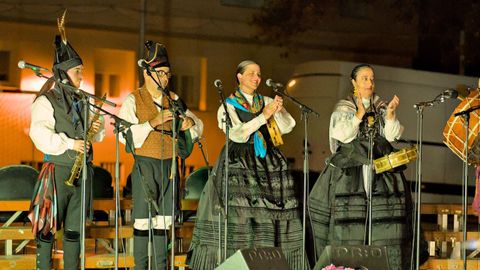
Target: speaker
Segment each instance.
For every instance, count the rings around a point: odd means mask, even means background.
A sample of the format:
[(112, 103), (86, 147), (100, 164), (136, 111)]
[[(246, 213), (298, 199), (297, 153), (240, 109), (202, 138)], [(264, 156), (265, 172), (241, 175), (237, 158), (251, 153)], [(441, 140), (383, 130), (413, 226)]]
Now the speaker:
[(342, 246), (326, 246), (321, 255), (314, 268), (314, 270), (320, 270), (328, 265), (333, 264), (338, 267), (339, 266), (354, 268), (374, 270), (380, 269), (385, 270), (389, 270), (388, 256), (386, 246), (376, 246), (354, 245), (344, 245)]
[(216, 270), (289, 270), (289, 266), (281, 249), (282, 248), (266, 247), (264, 248), (259, 248), (245, 249), (239, 250), (226, 260), (226, 261), (216, 268)]

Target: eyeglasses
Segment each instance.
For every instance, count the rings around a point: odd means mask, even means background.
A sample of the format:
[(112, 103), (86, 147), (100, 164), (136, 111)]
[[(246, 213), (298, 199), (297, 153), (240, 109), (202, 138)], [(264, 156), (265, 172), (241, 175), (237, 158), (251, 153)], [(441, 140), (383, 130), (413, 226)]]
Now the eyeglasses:
[(155, 72), (161, 77), (166, 76), (167, 78), (171, 78), (172, 74), (170, 72), (166, 72), (162, 70), (156, 70)]

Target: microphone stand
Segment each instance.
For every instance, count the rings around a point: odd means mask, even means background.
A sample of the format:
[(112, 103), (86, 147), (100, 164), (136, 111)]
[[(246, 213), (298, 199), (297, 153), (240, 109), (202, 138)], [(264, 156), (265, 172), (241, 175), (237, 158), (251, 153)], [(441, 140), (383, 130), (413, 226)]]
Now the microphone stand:
[[(203, 144), (201, 143), (200, 138), (197, 140), (198, 146), (202, 154), (202, 156), (207, 167), (208, 171), (210, 171), (210, 166), (204, 150), (203, 148)], [(209, 173), (208, 174), (209, 176)]]
[[(92, 98), (104, 102), (105, 99), (96, 97), (96, 96), (75, 87), (73, 87), (63, 82), (56, 82), (61, 86), (80, 95), (82, 99), (83, 105), (83, 129), (84, 127), (83, 137), (84, 145), (83, 150), (85, 154), (83, 156), (82, 182), (81, 187), (81, 231), (80, 235), (81, 249), (81, 270), (85, 269), (85, 242), (86, 220), (87, 219), (86, 214), (86, 186), (88, 175), (87, 168), (87, 148), (88, 140), (87, 135), (89, 128), (88, 124), (89, 118), (89, 99)], [(107, 102), (110, 104), (114, 104), (113, 102)], [(91, 202), (93, 198), (90, 197)], [(91, 185), (93, 184), (91, 181)]]
[(66, 81), (55, 80), (54, 77), (47, 77), (37, 70), (35, 72), (36, 76), (50, 80), (54, 80), (56, 84), (57, 84), (68, 91), (72, 94), (76, 94), (80, 96), (82, 100), (83, 104), (83, 139), (84, 143), (83, 150), (84, 155), (83, 156), (82, 181), (81, 186), (81, 216), (80, 220), (81, 224), (80, 239), (80, 244), (81, 270), (85, 269), (85, 242), (86, 220), (86, 184), (88, 176), (87, 168), (87, 154), (88, 156), (87, 148), (88, 140), (87, 135), (89, 128), (88, 124), (89, 118), (89, 98), (99, 101), (115, 107), (117, 105), (114, 103), (109, 101), (104, 98), (100, 98), (85, 91), (76, 87), (67, 84), (68, 80)]
[(319, 113), (315, 111), (311, 108), (304, 104), (299, 101), (285, 92), (279, 91), (279, 86), (273, 83), (272, 88), (275, 93), (287, 98), (297, 105), (301, 111), (301, 117), (304, 121), (304, 154), (303, 173), (304, 177), (303, 188), (303, 204), (302, 237), (302, 269), (305, 269), (306, 256), (305, 252), (306, 242), (306, 209), (307, 201), (309, 190), (309, 163), (308, 140), (308, 118), (310, 113), (319, 118)]
[(43, 78), (50, 81), (53, 81), (61, 86), (72, 94), (76, 94), (81, 96), (82, 97), (84, 96), (93, 99), (111, 106), (115, 107), (118, 105), (113, 102), (110, 101), (105, 98), (101, 98), (96, 96), (95, 95), (88, 92), (79, 88), (77, 88), (68, 84), (68, 80), (66, 80), (66, 79), (62, 81), (54, 79), (54, 77), (49, 77), (44, 75), (39, 71), (35, 71), (35, 75), (41, 78)]
[[(223, 88), (221, 84), (215, 86), (217, 87), (220, 100), (219, 100), (222, 105), (224, 109), (224, 113), (225, 117), (223, 121), (225, 124), (226, 141), (225, 146), (224, 174), (224, 245), (223, 260), (221, 256), (221, 249), (220, 236), (219, 239), (219, 243), (217, 260), (217, 264), (220, 265), (221, 262), (227, 259), (228, 230), (228, 199), (229, 185), (228, 181), (229, 167), (229, 132), (232, 125), (231, 119), (229, 114), (223, 93)], [(220, 217), (221, 213), (219, 211), (219, 237), (221, 234)]]
[[(108, 115), (116, 122), (114, 122), (115, 144), (116, 153), (115, 166), (115, 236), (114, 245), (115, 251), (114, 256), (115, 264), (115, 270), (119, 269), (118, 268), (118, 257), (119, 227), (120, 200), (119, 190), (120, 192), (119, 183), (119, 134), (122, 133), (133, 124), (109, 112), (94, 104), (90, 104), (90, 105)], [(126, 141), (128, 136), (124, 135)]]
[[(368, 207), (367, 208), (367, 212), (368, 220), (367, 218), (368, 228), (367, 234), (368, 236), (367, 243), (368, 247), (372, 245), (372, 222), (373, 218), (372, 214), (373, 214), (372, 210), (373, 186), (373, 152), (374, 138), (376, 133), (375, 124), (367, 127), (367, 134), (369, 143), (368, 150), (368, 158), (369, 164), (368, 162), (367, 179), (368, 186), (367, 203)], [(371, 106), (373, 106), (373, 99), (371, 102)]]
[(89, 104), (87, 95), (82, 95), (84, 117), (83, 122), (83, 139), (84, 143), (83, 148), (84, 155), (83, 156), (82, 182), (81, 187), (81, 214), (82, 212), (81, 219), (81, 270), (85, 269), (85, 241), (86, 219), (86, 188), (85, 186), (87, 182), (87, 148), (88, 140), (87, 136), (88, 130), (89, 105)]
[[(126, 133), (126, 132), (133, 124), (97, 106), (92, 104), (92, 106), (109, 115), (115, 121), (114, 126), (115, 124), (116, 144), (117, 149), (116, 151), (117, 155), (116, 164), (116, 211), (116, 231), (115, 248), (116, 252), (115, 257), (116, 262), (115, 263), (116, 267), (118, 267), (118, 221), (118, 215), (120, 207), (119, 192), (119, 179), (118, 166), (119, 168), (118, 149), (119, 149), (118, 142), (119, 141), (118, 134), (121, 133), (126, 142), (126, 147), (132, 154), (135, 160), (137, 160), (137, 157), (133, 143), (129, 138)], [(157, 203), (153, 198), (153, 192), (147, 184), (144, 177), (139, 164), (135, 161), (135, 166), (140, 176), (140, 179), (145, 196), (145, 200), (148, 204), (149, 218), (148, 228), (149, 232), (148, 239), (148, 269), (152, 268), (151, 264), (152, 258), (151, 248), (152, 244), (152, 240), (153, 234), (151, 233), (152, 229), (152, 223), (151, 219), (152, 205), (156, 212), (159, 213), (159, 208)]]
[(366, 231), (367, 239), (363, 242), (370, 247), (372, 244), (373, 213), (372, 209), (373, 205), (373, 183), (374, 179), (373, 168), (374, 170), (373, 161), (373, 153), (374, 139), (377, 133), (377, 128), (376, 130), (375, 125), (379, 120), (379, 114), (381, 118), (385, 114), (381, 114), (381, 112), (377, 113), (374, 104), (373, 99), (373, 95), (370, 99), (370, 106), (373, 106), (375, 114), (373, 123), (369, 123), (369, 121), (367, 121), (366, 133), (368, 138), (368, 155), (367, 178), (367, 233)]
[(469, 139), (469, 131), (470, 113), (476, 110), (480, 109), (480, 106), (475, 106), (466, 110), (455, 113), (454, 116), (456, 117), (460, 116), (464, 118), (465, 134), (464, 149), (465, 155), (465, 159), (463, 163), (463, 175), (462, 173), (463, 187), (462, 193), (463, 199), (463, 231), (462, 256), (463, 262), (463, 269), (466, 270), (467, 264), (466, 248), (467, 234), (467, 215), (468, 207), (467, 209), (468, 199), (468, 173), (469, 151), (468, 141)]
[[(166, 97), (169, 103), (169, 109), (173, 112), (174, 116), (172, 122), (172, 150), (173, 148), (172, 159), (171, 172), (170, 179), (172, 182), (172, 214), (171, 237), (171, 260), (170, 262), (171, 270), (175, 269), (174, 263), (175, 259), (175, 236), (176, 196), (176, 186), (177, 184), (176, 179), (177, 175), (176, 142), (177, 133), (176, 120), (176, 116), (185, 117), (185, 113), (180, 107), (175, 100), (172, 99), (168, 90), (162, 87), (159, 81), (156, 80), (152, 75), (150, 68), (147, 67), (146, 70), (147, 75), (157, 84), (158, 90), (162, 91), (164, 97)], [(161, 105), (155, 102), (153, 103), (162, 109), (164, 108)]]
[(152, 269), (152, 242), (153, 236), (152, 229), (153, 231), (152, 220), (152, 204), (157, 214), (160, 212), (157, 202), (153, 198), (153, 192), (147, 184), (141, 169), (140, 165), (136, 161), (137, 157), (133, 143), (129, 141), (125, 130), (123, 130), (122, 134), (126, 141), (127, 148), (129, 149), (133, 156), (135, 160), (135, 166), (139, 173), (142, 186), (145, 196), (145, 200), (148, 206), (148, 232), (149, 230), (148, 237), (148, 269)]
[(414, 219), (415, 228), (414, 233), (415, 237), (414, 241), (415, 245), (415, 268), (412, 269), (419, 269), (420, 263), (420, 250), (421, 214), (421, 189), (423, 177), (422, 174), (423, 148), (423, 114), (425, 107), (430, 106), (428, 103), (426, 104), (422, 102), (414, 105), (416, 109), (417, 113), (417, 148), (416, 175), (416, 215)]
[[(415, 248), (414, 246), (415, 254), (415, 269), (419, 269), (420, 265), (420, 249), (421, 221), (421, 190), (423, 178), (422, 172), (423, 150), (423, 112), (426, 107), (431, 107), (438, 103), (444, 102), (445, 98), (442, 93), (435, 98), (435, 99), (431, 101), (421, 102), (414, 104), (417, 114), (417, 143), (416, 176), (416, 207), (414, 221), (415, 226), (414, 233), (415, 238), (414, 240)], [(410, 266), (413, 267), (413, 264)]]

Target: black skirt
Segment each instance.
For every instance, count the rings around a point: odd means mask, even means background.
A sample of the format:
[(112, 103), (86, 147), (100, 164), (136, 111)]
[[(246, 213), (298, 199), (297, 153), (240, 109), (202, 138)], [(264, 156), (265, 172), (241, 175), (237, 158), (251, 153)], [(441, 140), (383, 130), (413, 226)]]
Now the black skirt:
[[(236, 251), (240, 249), (257, 247), (281, 247), (289, 264), (291, 269), (301, 269), (302, 248), (302, 224), (300, 219), (299, 204), (296, 192), (296, 184), (288, 169), (286, 159), (277, 147), (269, 146), (265, 158), (260, 158), (255, 156), (253, 144), (243, 144), (231, 143), (229, 153), (229, 168), (228, 179), (229, 183), (228, 210), (228, 233), (227, 256), (231, 256)], [(217, 265), (217, 255), (219, 247), (223, 247), (224, 177), (224, 171), (225, 149), (223, 149), (202, 194), (199, 204), (196, 223), (193, 236), (189, 264), (192, 269), (214, 269)]]
[[(342, 145), (335, 154), (330, 157), (324, 170), (319, 177), (310, 194), (309, 201), (309, 211), (315, 242), (316, 254), (318, 258), (327, 245), (362, 245), (367, 243), (367, 195), (365, 191), (362, 168), (365, 163), (367, 141), (355, 140), (351, 143)], [(412, 234), (412, 208), (411, 193), (402, 172), (397, 170), (393, 172), (386, 172), (379, 174), (375, 174), (372, 184), (372, 245), (387, 247), (390, 269), (410, 269)], [(394, 150), (385, 139), (378, 137), (376, 140), (375, 159)]]

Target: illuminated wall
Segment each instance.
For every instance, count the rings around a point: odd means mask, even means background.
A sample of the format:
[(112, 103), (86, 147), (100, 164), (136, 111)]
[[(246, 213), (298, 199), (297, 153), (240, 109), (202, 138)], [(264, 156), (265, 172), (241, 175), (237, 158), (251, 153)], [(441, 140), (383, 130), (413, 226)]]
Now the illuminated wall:
[[(212, 83), (217, 77), (224, 81), (226, 96), (235, 89), (234, 70), (239, 62), (247, 58), (256, 59), (261, 63), (265, 63), (263, 73), (270, 77), (273, 72), (288, 77), (291, 66), (274, 65), (278, 51), (271, 51), (251, 45), (239, 45), (234, 51), (231, 44), (227, 42), (195, 41), (178, 38), (146, 37), (166, 43), (169, 53), (173, 71), (179, 78), (183, 76), (191, 76), (195, 94), (198, 98), (195, 112), (201, 117), (205, 125), (205, 130), (203, 142), (211, 164), (214, 163), (225, 141), (224, 134), (217, 128), (216, 111), (219, 105), (217, 92)], [(67, 35), (69, 40), (83, 59), (85, 68), (83, 89), (93, 93), (96, 74), (119, 75), (119, 95), (109, 98), (120, 105), (125, 96), (138, 85), (136, 71), (138, 38), (136, 34), (94, 30), (68, 28)], [(0, 23), (0, 50), (8, 50), (10, 54), (10, 79), (6, 82), (1, 82), (0, 89), (18, 88), (24, 91), (38, 91), (45, 80), (35, 76), (31, 70), (21, 70), (16, 67), (18, 60), (23, 59), (28, 62), (48, 68), (52, 66), (53, 52), (53, 38), (56, 33), (55, 26), (38, 26), (14, 23)], [(0, 92), (0, 124), (2, 128), (0, 134), (0, 166), (19, 163), (23, 161), (42, 161), (43, 155), (34, 148), (28, 136), (30, 117), (30, 106), (34, 98), (34, 94), (16, 94)], [(94, 145), (95, 155), (94, 164), (113, 163), (115, 158), (115, 139), (110, 121), (107, 117), (107, 137), (104, 142)], [(121, 175), (123, 183), (132, 166), (132, 158), (121, 147), (120, 160), (123, 165)], [(205, 165), (201, 152), (195, 147), (193, 154), (187, 161), (187, 166), (198, 168)], [(105, 105), (105, 109), (117, 114), (118, 109)]]

